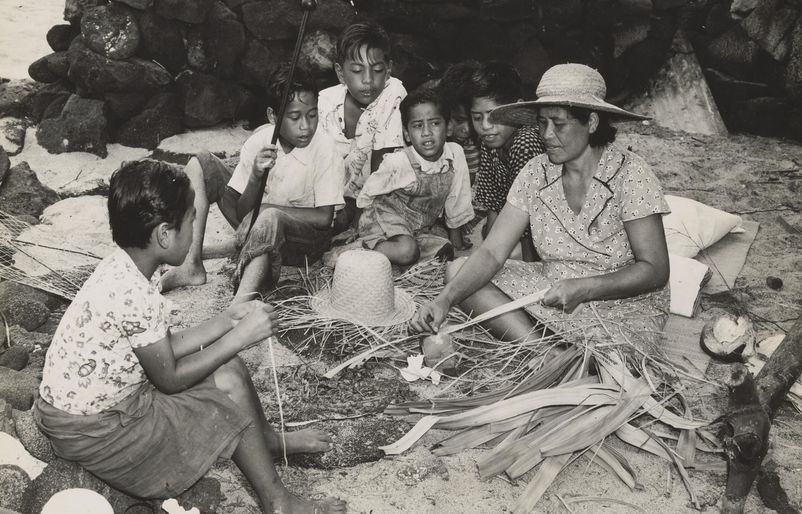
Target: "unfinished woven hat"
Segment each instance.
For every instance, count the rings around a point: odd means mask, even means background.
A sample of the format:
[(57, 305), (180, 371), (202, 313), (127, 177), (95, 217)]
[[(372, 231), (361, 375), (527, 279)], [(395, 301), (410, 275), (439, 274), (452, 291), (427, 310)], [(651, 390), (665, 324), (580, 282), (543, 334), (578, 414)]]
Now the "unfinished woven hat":
[(344, 252), (337, 259), (332, 280), (329, 286), (319, 291), (310, 301), (311, 308), (325, 318), (343, 320), (370, 326), (389, 326), (401, 324), (409, 320), (415, 312), (416, 307), (409, 293), (399, 288), (394, 288), (391, 265), (387, 257), (378, 252), (364, 249), (357, 249)]
[(606, 83), (599, 72), (586, 65), (568, 63), (553, 66), (544, 73), (537, 87), (535, 100), (502, 105), (492, 111), (490, 117), (491, 121), (508, 124), (535, 124), (537, 120), (537, 107), (546, 106), (564, 106), (584, 108), (595, 111), (608, 113), (618, 120), (644, 120), (650, 117), (627, 111), (605, 101), (606, 93)]

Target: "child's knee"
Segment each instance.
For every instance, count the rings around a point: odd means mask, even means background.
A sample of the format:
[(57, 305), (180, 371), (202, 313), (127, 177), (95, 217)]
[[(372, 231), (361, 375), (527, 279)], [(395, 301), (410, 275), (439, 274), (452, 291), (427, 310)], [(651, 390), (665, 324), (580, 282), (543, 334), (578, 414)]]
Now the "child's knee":
[(249, 375), (247, 368), (240, 357), (236, 356), (222, 365), (215, 371), (214, 376), (215, 386), (230, 395), (247, 391), (247, 382)]
[(397, 260), (396, 264), (403, 265), (408, 265), (413, 264), (419, 260), (420, 256), (420, 248), (414, 238), (406, 236), (408, 237), (399, 237), (395, 242), (397, 251)]
[(444, 280), (446, 284), (453, 280), (453, 279), (464, 264), (467, 260), (467, 257), (460, 257), (456, 259), (447, 263), (446, 267)]

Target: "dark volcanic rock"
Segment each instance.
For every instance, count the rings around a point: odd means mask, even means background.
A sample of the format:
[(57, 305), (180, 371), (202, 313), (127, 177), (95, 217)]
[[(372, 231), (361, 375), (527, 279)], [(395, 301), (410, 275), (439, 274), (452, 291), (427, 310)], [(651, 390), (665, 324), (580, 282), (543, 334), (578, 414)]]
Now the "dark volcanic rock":
[(263, 88), (267, 85), (269, 76), (274, 70), (278, 61), (279, 61), (269, 47), (264, 43), (256, 39), (249, 39), (245, 52), (240, 62), (240, 71), (237, 78), (245, 84), (255, 85)]
[(14, 297), (4, 300), (0, 307), (4, 313), (9, 325), (18, 325), (28, 331), (32, 331), (44, 324), (50, 315), (50, 311), (44, 303), (25, 297)]
[(711, 42), (703, 52), (703, 56), (708, 66), (740, 79), (751, 79), (755, 75), (755, 71), (759, 66), (762, 51), (756, 42), (752, 40), (740, 26), (735, 26)]
[(315, 30), (305, 36), (302, 45), (298, 64), (316, 75), (322, 75), (331, 73), (334, 68), (334, 64), (336, 57), (336, 36), (329, 31), (321, 30)]
[(760, 97), (734, 102), (726, 114), (727, 127), (732, 131), (745, 132), (770, 137), (782, 137), (788, 134), (789, 125), (788, 123), (793, 116), (794, 109), (792, 104), (787, 99), (772, 97)]
[(154, 91), (170, 83), (172, 79), (170, 73), (160, 66), (150, 61), (134, 57), (127, 60), (113, 60), (97, 54), (85, 46), (80, 39), (76, 39), (69, 49), (70, 61), (69, 78), (79, 89), (83, 93), (88, 95), (112, 92), (139, 92)]
[(229, 9), (224, 3), (218, 0), (214, 4), (203, 26), (204, 40), (204, 46), (208, 71), (218, 76), (226, 78), (231, 77), (234, 73), (236, 64), (245, 47), (245, 30), (234, 12)]
[(144, 111), (137, 115), (121, 126), (117, 134), (116, 141), (127, 146), (152, 149), (156, 148), (162, 139), (180, 133), (183, 129), (182, 114), (177, 105), (177, 96), (173, 94), (162, 94), (151, 99)]
[(189, 489), (176, 498), (180, 505), (188, 510), (193, 507), (197, 507), (201, 514), (213, 514), (217, 513), (223, 496), (221, 490), (221, 486), (218, 480), (210, 477), (204, 477), (197, 482)]
[(0, 116), (8, 116), (20, 118), (30, 115), (31, 107), (31, 100), (34, 94), (40, 90), (49, 86), (26, 79), (21, 79), (5, 82), (0, 81)]
[(45, 304), (50, 309), (56, 309), (69, 303), (59, 296), (32, 287), (21, 283), (10, 281), (5, 281), (0, 283), (0, 306), (14, 298), (22, 298), (37, 301)]
[(80, 34), (80, 30), (77, 27), (70, 24), (58, 24), (60, 25), (55, 25), (48, 30), (46, 37), (48, 44), (54, 52), (66, 51), (69, 47), (73, 39)]
[(138, 10), (145, 10), (153, 4), (153, 0), (116, 0)]
[(238, 115), (247, 111), (249, 105), (253, 107), (255, 100), (252, 94), (235, 84), (227, 83), (216, 77), (207, 74), (185, 71), (175, 79), (180, 99), (180, 104), (183, 108), (183, 121), (186, 126), (192, 128), (206, 127), (214, 125), (222, 121), (235, 119)]
[(81, 32), (86, 46), (97, 53), (113, 59), (126, 59), (134, 55), (139, 44), (140, 38), (139, 30), (132, 11), (129, 7), (116, 3), (100, 6), (87, 10), (81, 20)]
[(44, 470), (32, 483), (30, 498), (22, 512), (40, 512), (45, 503), (56, 493), (65, 489), (76, 488), (83, 488), (92, 490), (97, 492), (106, 498), (112, 506), (115, 513), (124, 513), (131, 506), (142, 501), (127, 495), (109, 486), (75, 463), (56, 458)]
[(60, 114), (62, 108), (73, 92), (70, 88), (71, 84), (66, 80), (46, 85), (33, 93), (26, 99), (27, 109), (27, 114), (37, 123), (46, 117), (52, 117), (54, 109), (58, 109), (55, 115)]
[[(302, 16), (302, 12), (296, 0), (273, 0), (269, 2), (250, 2), (242, 5), (242, 18), (249, 31), (259, 39), (268, 40), (295, 39)], [(327, 29), (338, 33), (356, 18), (353, 9), (345, 2), (331, 2), (321, 2), (310, 18), (309, 25), (311, 29), (320, 28)]]
[(146, 10), (139, 18), (139, 24), (141, 40), (139, 55), (144, 58), (151, 59), (162, 65), (174, 75), (183, 69), (187, 62), (187, 51), (180, 22), (162, 17), (151, 10)]
[(214, 0), (155, 0), (155, 7), (158, 14), (166, 18), (175, 19), (189, 23), (196, 24), (202, 23), (206, 18), (212, 6)]
[(792, 99), (796, 105), (802, 106), (802, 20), (798, 20), (791, 36), (791, 48), (788, 60), (783, 76), (783, 87), (786, 92)]
[(29, 500), (30, 492), (31, 480), (25, 471), (20, 467), (13, 465), (0, 465), (0, 507), (14, 511), (24, 512), (23, 508)]
[(12, 414), (15, 424), (17, 436), (25, 449), (34, 457), (45, 462), (49, 463), (56, 459), (55, 455), (49, 441), (39, 429), (33, 417), (33, 410), (24, 411), (14, 410)]
[(201, 26), (192, 26), (187, 31), (186, 43), (187, 51), (187, 63), (196, 70), (201, 71), (206, 71), (208, 67), (208, 60), (206, 54), (206, 45), (203, 36), (203, 31)]
[[(0, 354), (0, 365), (7, 368), (18, 371), (22, 370), (29, 363), (29, 353), (25, 348), (18, 346), (12, 346)], [(2, 337), (6, 337), (4, 333)]]
[(69, 63), (68, 52), (63, 51), (53, 53), (38, 59), (29, 65), (28, 72), (29, 76), (38, 82), (51, 83), (67, 78), (67, 74), (69, 67)]
[(784, 7), (784, 2), (777, 0), (762, 0), (746, 19), (742, 21), (741, 25), (749, 36), (754, 40), (777, 61), (783, 61), (787, 56), (790, 44), (788, 36), (799, 16), (799, 8)]
[(22, 162), (9, 170), (5, 179), (0, 186), (0, 204), (5, 212), (16, 215), (29, 215), (38, 218), (46, 207), (56, 202), (60, 199), (57, 193), (48, 187), (40, 183), (36, 175), (30, 168), (26, 162)]
[(0, 367), (0, 397), (10, 404), (14, 409), (21, 410), (27, 410), (31, 408), (39, 385), (39, 380), (28, 373), (13, 370), (4, 367)]
[(131, 118), (142, 111), (149, 99), (149, 96), (140, 92), (122, 92), (118, 93), (107, 93), (104, 97), (106, 108), (106, 113), (110, 121), (121, 123)]
[(85, 12), (90, 9), (97, 6), (106, 4), (108, 0), (65, 0), (64, 19), (65, 20), (71, 23), (78, 23)]
[(65, 105), (60, 117), (43, 120), (37, 131), (37, 139), (40, 145), (52, 153), (59, 153), (75, 151), (83, 151), (93, 153), (101, 157), (106, 157), (107, 153), (106, 145), (107, 141), (107, 121), (103, 101), (83, 98), (77, 95), (72, 95)]

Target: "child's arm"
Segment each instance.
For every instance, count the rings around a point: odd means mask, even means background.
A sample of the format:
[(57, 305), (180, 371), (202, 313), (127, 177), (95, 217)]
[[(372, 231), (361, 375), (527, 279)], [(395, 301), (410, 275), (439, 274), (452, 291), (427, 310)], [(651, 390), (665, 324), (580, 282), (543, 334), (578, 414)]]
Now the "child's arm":
[(384, 156), (379, 169), (368, 177), (363, 186), (357, 199), (357, 207), (364, 208), (370, 205), (375, 197), (406, 188), (414, 184), (417, 180), (414, 172), (409, 164), (409, 160), (404, 152), (396, 152)]
[(193, 327), (171, 334), (171, 344), (175, 358), (179, 359), (188, 355), (209, 347), (230, 331), (242, 319), (253, 310), (264, 306), (263, 302), (256, 300), (239, 303), (232, 305), (221, 314)]
[[(229, 311), (220, 315), (201, 326), (206, 329), (223, 335), (210, 343), (208, 347), (202, 344), (211, 340), (208, 334), (202, 333), (199, 327), (177, 334), (170, 334), (154, 343), (141, 347), (134, 347), (134, 351), (149, 379), (159, 390), (167, 394), (177, 393), (194, 385), (206, 378), (237, 354), (241, 350), (272, 335), (276, 319), (276, 315), (272, 308), (260, 302), (249, 302), (251, 310), (239, 320), (234, 319)], [(194, 347), (199, 350), (191, 353), (185, 353)]]
[(447, 149), (451, 154), (454, 173), (449, 192), (444, 202), (444, 215), (450, 241), (455, 248), (461, 250), (470, 248), (471, 244), (463, 241), (461, 227), (473, 219), (475, 214), (472, 206), (470, 182), (468, 165), (461, 147), (455, 143), (446, 143)]
[(263, 207), (268, 207), (277, 209), (292, 215), (314, 226), (319, 229), (325, 229), (331, 226), (334, 215), (334, 205), (315, 207), (298, 207), (269, 204), (263, 204)]
[(244, 189), (237, 202), (237, 214), (240, 220), (253, 210), (257, 202), (261, 202), (260, 189), (262, 176), (270, 170), (275, 164), (277, 154), (275, 145), (268, 145), (256, 154), (250, 167), (250, 173), (247, 184)]

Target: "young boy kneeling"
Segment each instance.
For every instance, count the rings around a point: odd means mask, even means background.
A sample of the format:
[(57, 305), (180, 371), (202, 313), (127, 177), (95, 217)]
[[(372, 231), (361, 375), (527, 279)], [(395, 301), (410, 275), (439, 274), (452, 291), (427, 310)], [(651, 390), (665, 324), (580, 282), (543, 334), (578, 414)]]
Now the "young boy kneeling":
[[(335, 206), (343, 204), (344, 172), (336, 157), (334, 140), (323, 131), (318, 131), (317, 90), (311, 77), (301, 69), (296, 69), (278, 139), (278, 145), (271, 145), (276, 111), (288, 78), (288, 69), (285, 65), (273, 75), (268, 90), (268, 118), (271, 123), (258, 128), (242, 147), (239, 164), (233, 172), (221, 161), (209, 153), (202, 153), (190, 160), (185, 170), (197, 192), (195, 204), (199, 217), (194, 230), (195, 241), (184, 263), (178, 268), (167, 272), (162, 281), (163, 292), (178, 286), (205, 284), (206, 274), (202, 259), (202, 243), (210, 203), (217, 203), (223, 215), (236, 230), (237, 244), (241, 250), (236, 275), (238, 286), (234, 302), (245, 301), (275, 285), (279, 277), (281, 264), (301, 265), (318, 260), (329, 247), (333, 233), (331, 229)], [(261, 177), (269, 171), (259, 216), (247, 239), (253, 207), (257, 204)]]
[[(409, 265), (421, 258), (436, 256), (451, 259), (455, 248), (461, 249), (463, 244), (460, 227), (475, 217), (472, 206), (468, 167), (461, 145), (445, 141), (450, 111), (437, 89), (421, 88), (411, 93), (400, 103), (404, 137), (412, 145), (401, 151), (386, 155), (378, 170), (368, 177), (357, 200), (357, 207), (364, 209), (358, 225), (358, 235), (364, 246), (383, 253), (394, 264)], [(449, 240), (438, 237), (429, 232), (443, 214), (448, 230)]]
[(163, 264), (177, 265), (183, 262), (192, 243), (195, 195), (187, 176), (175, 167), (158, 161), (129, 162), (111, 176), (108, 205), (112, 237), (119, 248), (99, 264), (64, 314), (47, 353), (34, 417), (59, 457), (76, 462), (109, 484), (136, 497), (163, 498), (176, 497), (202, 477), (219, 457), (231, 457), (251, 484), (265, 513), (345, 512), (345, 504), (337, 499), (315, 504), (289, 494), (276, 472), (271, 454), (325, 451), (331, 447), (331, 439), (321, 431), (309, 430), (287, 433), (283, 439), (269, 426), (247, 369), (236, 353), (274, 334), (277, 327), (274, 309), (257, 300), (240, 303), (198, 326), (175, 333), (170, 331), (166, 299), (159, 293), (157, 269)]

